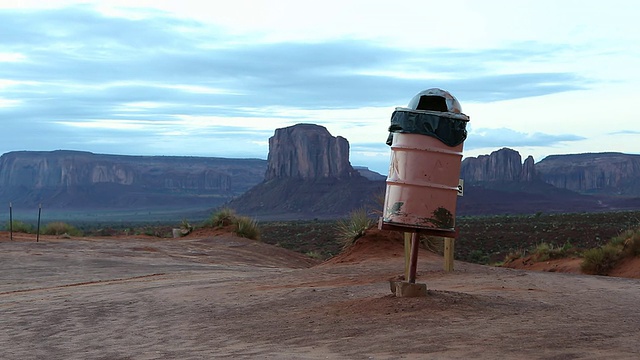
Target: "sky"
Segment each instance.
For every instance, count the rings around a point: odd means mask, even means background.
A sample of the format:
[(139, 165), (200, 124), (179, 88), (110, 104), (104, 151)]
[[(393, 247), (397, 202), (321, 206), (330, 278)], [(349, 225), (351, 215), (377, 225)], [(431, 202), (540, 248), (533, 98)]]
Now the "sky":
[(62, 1), (0, 0), (0, 153), (23, 150), (79, 150), (105, 154), (268, 158), (268, 140), (276, 129), (300, 123), (313, 123), (326, 127), (333, 136), (343, 136), (349, 141), (351, 165), (365, 166), (386, 175), (391, 151), (385, 143), (390, 119), (395, 107), (405, 107), (414, 95), (427, 88), (441, 88), (456, 96), (469, 120), (464, 157), (483, 155), (507, 146), (539, 161), (548, 155), (599, 152), (640, 153), (640, 69), (640, 1), (545, 0), (395, 1), (358, 0), (290, 1), (272, 0), (182, 1)]

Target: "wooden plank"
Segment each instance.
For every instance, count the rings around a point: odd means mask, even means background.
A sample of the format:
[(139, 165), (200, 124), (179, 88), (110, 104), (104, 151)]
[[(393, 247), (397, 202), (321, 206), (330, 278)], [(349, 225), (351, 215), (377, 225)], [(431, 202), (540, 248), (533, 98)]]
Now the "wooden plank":
[(444, 271), (449, 272), (454, 271), (454, 243), (455, 239), (453, 238), (445, 237), (444, 240)]
[(389, 223), (384, 222), (382, 218), (380, 218), (378, 224), (378, 228), (381, 230), (386, 230), (406, 232), (417, 232), (421, 234), (433, 236), (448, 237), (455, 238), (458, 234), (458, 229), (437, 229), (428, 227), (416, 226), (418, 225), (410, 226), (405, 224)]

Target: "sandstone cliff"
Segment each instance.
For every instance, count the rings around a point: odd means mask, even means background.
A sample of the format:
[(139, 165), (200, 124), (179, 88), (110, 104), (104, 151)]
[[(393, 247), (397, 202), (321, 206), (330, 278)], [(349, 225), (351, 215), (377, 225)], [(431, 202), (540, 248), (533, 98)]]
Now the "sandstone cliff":
[[(232, 196), (241, 194), (262, 180), (267, 161), (256, 159), (238, 159), (155, 156), (129, 156), (94, 154), (89, 152), (61, 151), (48, 152), (23, 151), (7, 153), (0, 157), (0, 200), (22, 202), (26, 205), (33, 205), (37, 202), (45, 202), (50, 207), (63, 207), (71, 204), (78, 208), (136, 204), (143, 206), (152, 193), (155, 196), (154, 205), (163, 201), (169, 204), (180, 194), (189, 194), (195, 196), (208, 197), (211, 202), (220, 203)], [(91, 200), (100, 197), (100, 203)], [(96, 192), (107, 192), (99, 196)]]
[(557, 187), (583, 193), (617, 195), (640, 196), (640, 155), (633, 155), (618, 153), (587, 153), (585, 154), (563, 155), (549, 156), (536, 164), (536, 168), (542, 180)]
[(269, 140), (268, 166), (264, 180), (270, 180), (276, 178), (297, 178), (306, 179), (329, 178), (346, 178), (358, 176), (350, 164), (349, 159), (349, 142), (341, 136), (333, 137), (324, 127), (313, 124), (299, 124), (289, 127), (276, 129), (274, 135)]

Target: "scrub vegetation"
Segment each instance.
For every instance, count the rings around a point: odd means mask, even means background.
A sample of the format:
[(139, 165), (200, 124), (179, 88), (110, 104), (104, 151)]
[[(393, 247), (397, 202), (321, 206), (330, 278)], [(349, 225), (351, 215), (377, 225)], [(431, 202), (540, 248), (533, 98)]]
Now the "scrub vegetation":
[[(595, 274), (603, 274), (628, 256), (640, 256), (640, 211), (556, 214), (508, 215), (457, 217), (456, 226), (460, 232), (455, 242), (455, 259), (484, 264), (501, 264), (525, 257), (531, 261), (547, 261), (568, 256), (583, 259), (583, 271)], [(314, 258), (327, 259), (340, 253), (345, 247), (353, 243), (374, 225), (376, 219), (364, 209), (355, 210), (346, 218), (338, 220), (311, 220), (258, 222), (254, 219), (237, 215), (232, 209), (222, 208), (192, 228), (227, 228), (239, 235), (306, 254), (312, 254)], [(188, 221), (174, 223), (163, 222), (149, 223), (99, 222), (79, 222), (72, 225), (62, 222), (53, 222), (40, 229), (42, 234), (65, 234), (77, 236), (76, 230), (86, 236), (131, 236), (142, 235), (167, 238), (172, 238), (172, 228), (192, 227)], [(35, 223), (13, 220), (13, 233), (35, 233)], [(441, 238), (422, 238), (422, 245), (435, 252), (441, 253)], [(5, 232), (10, 229), (7, 221), (4, 226)]]
[(75, 227), (67, 223), (63, 222), (50, 222), (42, 229), (41, 234), (46, 235), (61, 235), (65, 234), (71, 236), (81, 236), (84, 234), (79, 230)]
[(209, 220), (205, 221), (204, 227), (209, 227), (220, 228), (228, 226), (232, 226), (235, 234), (241, 237), (256, 240), (260, 240), (260, 229), (256, 220), (245, 216), (238, 216), (232, 209), (226, 208), (222, 208), (212, 214)]
[(605, 275), (618, 264), (625, 259), (633, 257), (640, 256), (640, 228), (628, 230), (617, 236), (612, 238), (609, 242), (600, 247), (586, 250), (583, 254), (583, 261), (581, 265), (581, 270), (588, 274)]
[(367, 211), (364, 207), (351, 212), (347, 219), (339, 220), (336, 224), (336, 234), (338, 242), (342, 244), (343, 248), (346, 248), (353, 244), (357, 239), (365, 235), (367, 230), (374, 224), (374, 220), (369, 216)]

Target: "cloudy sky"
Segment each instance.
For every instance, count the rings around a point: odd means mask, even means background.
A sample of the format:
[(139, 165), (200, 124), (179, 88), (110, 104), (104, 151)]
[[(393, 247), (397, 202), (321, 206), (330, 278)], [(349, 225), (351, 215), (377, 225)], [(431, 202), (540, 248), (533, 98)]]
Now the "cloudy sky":
[(640, 3), (636, 1), (545, 0), (349, 1), (240, 1), (54, 1), (0, 1), (0, 151), (70, 149), (112, 154), (247, 157), (267, 159), (269, 137), (279, 128), (299, 123), (314, 123), (325, 126), (333, 135), (346, 137), (351, 145), (351, 162), (386, 174), (390, 151), (385, 143), (390, 117), (395, 107), (404, 106), (419, 91), (438, 86), (456, 96), (471, 119), (464, 156), (478, 156), (506, 146), (539, 160), (553, 154), (613, 151), (640, 154), (640, 49)]

